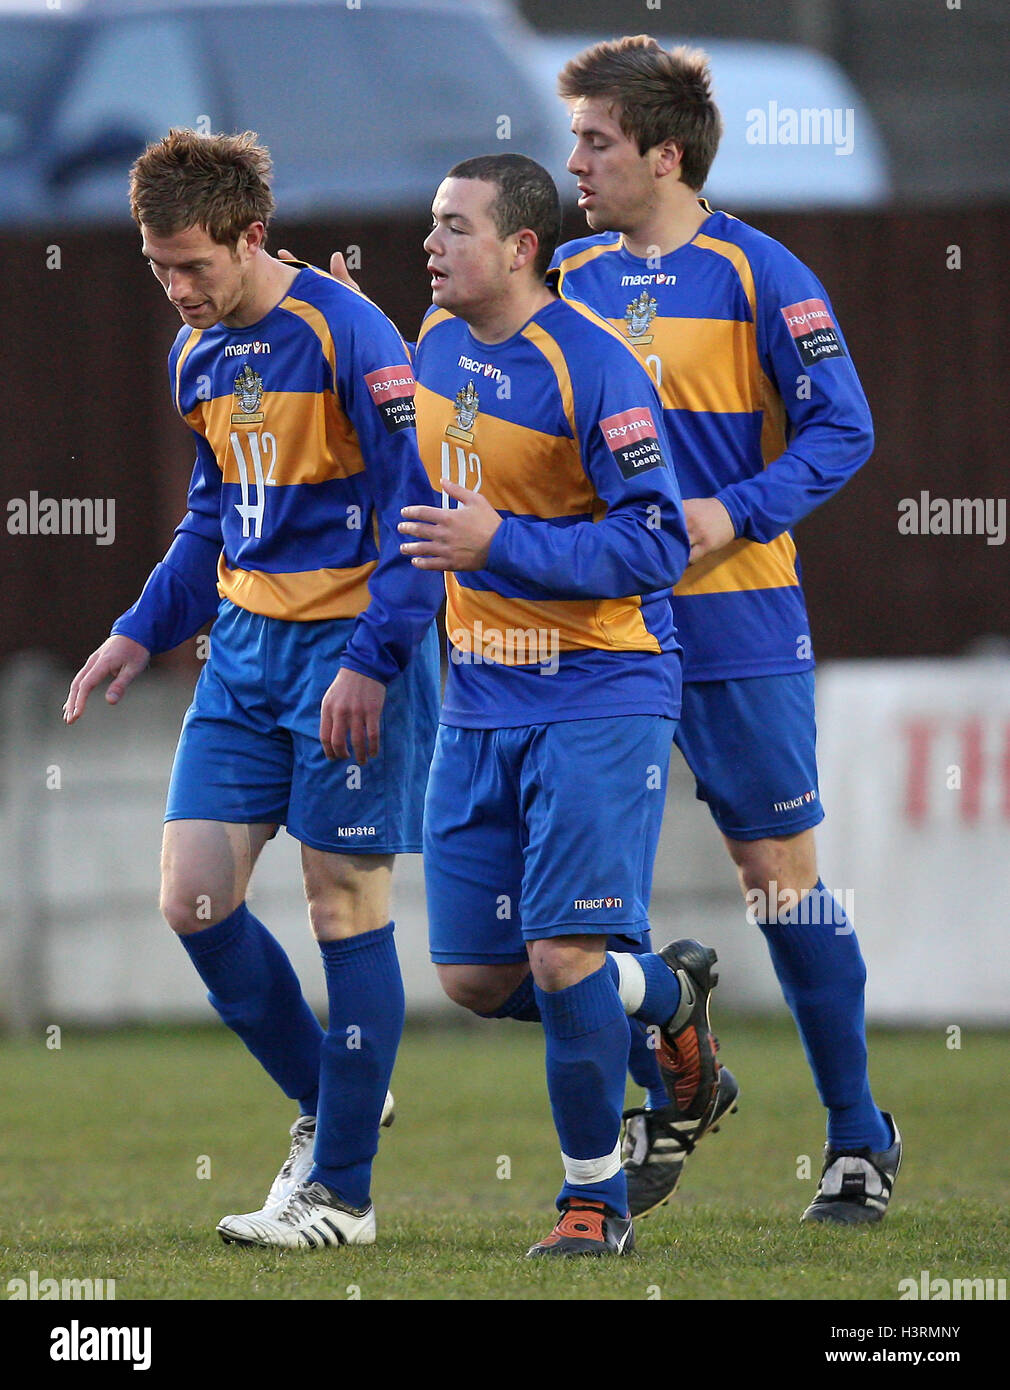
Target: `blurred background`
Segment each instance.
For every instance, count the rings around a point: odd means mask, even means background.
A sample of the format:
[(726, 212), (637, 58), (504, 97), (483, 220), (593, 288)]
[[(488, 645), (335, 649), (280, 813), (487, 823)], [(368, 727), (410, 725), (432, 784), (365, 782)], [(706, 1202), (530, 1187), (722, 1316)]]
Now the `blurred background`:
[[(94, 698), (82, 723), (66, 731), (59, 715), (70, 677), (138, 593), (183, 511), (193, 452), (170, 403), (164, 362), (179, 322), (143, 263), (126, 204), (126, 169), (143, 146), (173, 125), (258, 132), (274, 155), (279, 210), (270, 239), (325, 267), (332, 249), (345, 251), (363, 287), (411, 339), (428, 301), (422, 246), (431, 195), (450, 164), (480, 152), (523, 151), (551, 168), (566, 199), (566, 236), (585, 233), (564, 166), (571, 142), (554, 75), (567, 58), (597, 39), (641, 32), (707, 49), (726, 129), (706, 196), (789, 245), (827, 285), (875, 414), (877, 452), (846, 490), (797, 528), (819, 672), (823, 878), (850, 906), (869, 966), (868, 1014), (874, 1022), (952, 1025), (1010, 1022), (1010, 962), (1002, 927), (1010, 899), (1010, 613), (1006, 527), (1008, 400), (999, 345), (1010, 311), (1010, 182), (1005, 109), (1010, 32), (1002, 0), (566, 0), (487, 3), (440, 0), (195, 0), (175, 3), (0, 0), (0, 410), (3, 420), (0, 664), (0, 1028), (27, 1032), (49, 1023), (208, 1018), (201, 988), (156, 909), (161, 816), (177, 731), (201, 660), (198, 639), (157, 662), (116, 710)], [(724, 968), (719, 1003), (754, 1012), (782, 1009), (762, 937), (746, 924), (732, 868), (676, 753), (653, 902), (656, 937), (697, 935), (717, 945)], [(262, 856), (250, 900), (290, 950), (315, 1005), (324, 995), (301, 898), (296, 845), (283, 833)], [(449, 1014), (427, 959), (420, 860), (405, 856), (397, 868), (396, 911), (411, 1014)], [(44, 533), (45, 499), (75, 499), (79, 530), (102, 501), (106, 534)], [(973, 502), (963, 534), (943, 533), (942, 515), (957, 498)], [(803, 143), (788, 143), (788, 113), (823, 112)]]

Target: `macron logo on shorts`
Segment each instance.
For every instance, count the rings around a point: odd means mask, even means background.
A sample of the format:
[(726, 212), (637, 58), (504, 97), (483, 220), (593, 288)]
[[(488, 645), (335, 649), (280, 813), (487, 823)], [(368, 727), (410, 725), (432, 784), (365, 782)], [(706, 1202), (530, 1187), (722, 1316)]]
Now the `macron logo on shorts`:
[(405, 428), (415, 428), (415, 409), (414, 404), (415, 382), (411, 368), (406, 364), (387, 367), (367, 374), (364, 378), (373, 399), (382, 416), (387, 432), (394, 433)]
[(846, 355), (827, 307), (821, 299), (808, 299), (782, 308), (781, 312), (788, 328), (796, 343), (797, 349), (804, 364), (810, 365), (829, 357), (841, 357)]
[(658, 433), (650, 409), (644, 407), (623, 412), (600, 421), (600, 428), (624, 478), (631, 479), (639, 474), (664, 465), (664, 460), (658, 439)]

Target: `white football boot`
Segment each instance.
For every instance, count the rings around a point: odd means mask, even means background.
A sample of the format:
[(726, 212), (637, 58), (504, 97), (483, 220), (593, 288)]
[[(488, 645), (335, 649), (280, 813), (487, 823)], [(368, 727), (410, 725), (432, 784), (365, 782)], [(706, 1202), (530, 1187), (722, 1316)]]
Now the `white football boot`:
[(276, 1214), (297, 1186), (305, 1182), (312, 1167), (316, 1124), (316, 1116), (304, 1115), (299, 1117), (291, 1127), (291, 1144), (290, 1151), (273, 1182), (259, 1215), (267, 1217)]
[(257, 1246), (298, 1249), (313, 1249), (329, 1246), (374, 1243), (376, 1230), (374, 1207), (354, 1208), (345, 1203), (321, 1182), (311, 1182), (300, 1185), (272, 1217), (261, 1212), (227, 1217), (216, 1227), (224, 1243)]
[[(291, 1141), (290, 1151), (273, 1182), (262, 1208), (250, 1216), (271, 1217), (277, 1213), (297, 1187), (306, 1182), (313, 1165), (313, 1156), (316, 1125), (316, 1116), (304, 1115), (298, 1118), (290, 1129)], [(394, 1099), (391, 1091), (387, 1091), (380, 1118), (380, 1127), (390, 1127), (395, 1120)], [(227, 1216), (222, 1224), (233, 1218)]]

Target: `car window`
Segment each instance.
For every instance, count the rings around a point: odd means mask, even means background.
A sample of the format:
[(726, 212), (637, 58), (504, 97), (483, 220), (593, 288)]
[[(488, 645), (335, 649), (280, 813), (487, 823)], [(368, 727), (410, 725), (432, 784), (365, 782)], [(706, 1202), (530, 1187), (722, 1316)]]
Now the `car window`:
[(517, 150), (542, 158), (552, 130), (546, 102), (504, 48), (492, 41), (481, 15), (396, 12), (394, 25), (389, 9), (361, 10), (294, 8), (281, 25), (275, 11), (208, 14), (205, 23), (241, 123), (251, 122), (271, 150), (277, 171), (277, 195), (287, 208), (287, 186), (295, 183), (356, 197), (427, 198), (450, 163), (476, 153)]
[(37, 23), (5, 20), (3, 27), (3, 41), (0, 45), (0, 158), (14, 158), (26, 153), (29, 145), (36, 141), (62, 74), (71, 48), (71, 35), (67, 30), (53, 26), (41, 27)]
[(205, 108), (212, 96), (205, 74), (205, 61), (191, 20), (181, 15), (131, 18), (114, 23), (89, 26), (89, 39), (56, 114), (53, 126), (53, 139), (58, 146), (85, 145), (105, 130), (116, 127), (137, 131), (145, 140), (163, 134), (173, 125), (195, 126), (201, 115), (215, 116)]

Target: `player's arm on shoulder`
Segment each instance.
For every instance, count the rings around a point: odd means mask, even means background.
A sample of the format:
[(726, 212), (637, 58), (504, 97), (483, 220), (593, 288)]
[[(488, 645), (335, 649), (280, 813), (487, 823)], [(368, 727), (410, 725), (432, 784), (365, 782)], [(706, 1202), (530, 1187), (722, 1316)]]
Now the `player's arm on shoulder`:
[(787, 422), (787, 441), (784, 451), (756, 475), (723, 489), (718, 495), (739, 535), (765, 544), (796, 523), (839, 490), (869, 457), (873, 447), (873, 429), (869, 408), (831, 302), (819, 281), (801, 262), (780, 247), (756, 279), (758, 290), (758, 353), (762, 368), (779, 393)]

